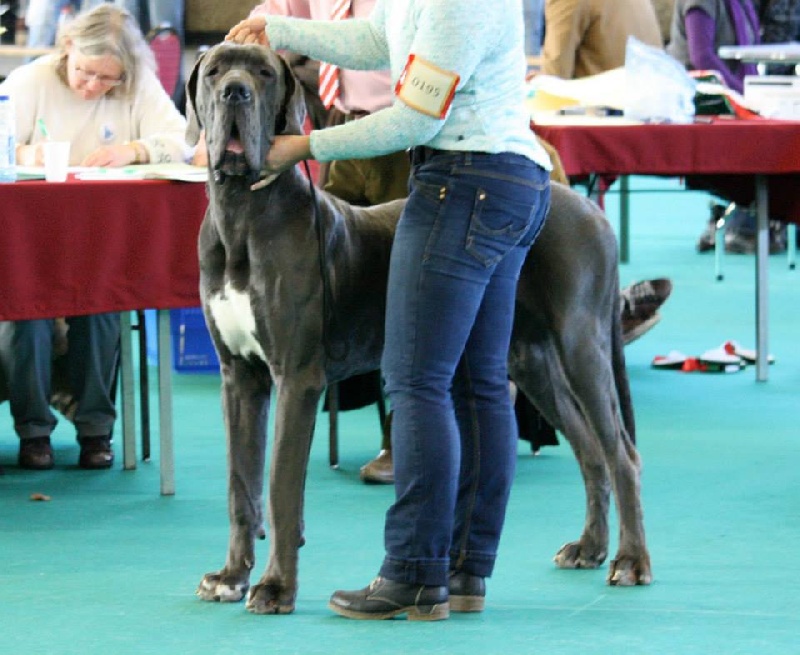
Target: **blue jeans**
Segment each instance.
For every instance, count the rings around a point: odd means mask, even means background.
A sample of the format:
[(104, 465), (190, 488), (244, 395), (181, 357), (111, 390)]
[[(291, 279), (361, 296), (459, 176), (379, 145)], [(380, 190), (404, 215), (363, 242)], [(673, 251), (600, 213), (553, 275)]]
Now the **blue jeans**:
[(492, 572), (515, 466), (517, 434), (509, 395), (507, 359), (519, 273), (527, 252), (542, 226), (549, 204), (549, 174), (524, 156), (514, 154), (456, 153), (415, 147), (408, 202), (399, 222), (391, 255), (386, 318), (386, 344), (381, 365), (393, 411), (392, 438), (396, 499), (387, 513), (385, 531), (386, 556), (379, 574), (388, 579), (409, 583), (445, 585), (451, 568), (486, 577)]
[[(120, 325), (118, 312), (67, 318), (69, 347), (65, 356), (69, 387), (75, 397), (76, 405), (73, 420), (79, 441), (84, 437), (111, 436), (116, 416), (114, 391), (119, 359)], [(16, 432), (21, 439), (49, 436), (58, 422), (50, 407), (52, 387), (54, 320), (46, 319), (9, 322), (0, 322), (0, 363), (8, 383), (8, 395)]]

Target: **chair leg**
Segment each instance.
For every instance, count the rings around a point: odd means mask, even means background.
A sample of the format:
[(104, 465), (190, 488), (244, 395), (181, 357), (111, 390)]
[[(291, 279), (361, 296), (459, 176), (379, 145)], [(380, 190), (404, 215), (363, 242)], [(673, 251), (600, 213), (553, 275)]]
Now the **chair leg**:
[(331, 468), (338, 468), (338, 411), (339, 407), (338, 390), (338, 384), (334, 383), (328, 386), (327, 393), (327, 399), (329, 418), (329, 464)]
[(726, 218), (735, 206), (731, 203), (722, 217), (716, 222), (715, 229), (715, 246), (714, 250), (715, 272), (715, 279), (718, 281), (724, 281), (724, 272), (723, 268), (725, 255), (725, 232)]
[(139, 335), (139, 357), (140, 391), (141, 430), (142, 450), (142, 455), (143, 461), (149, 461), (151, 457), (150, 422), (149, 397), (149, 381), (147, 355), (147, 340), (145, 316), (144, 311), (138, 309), (137, 313), (137, 327)]

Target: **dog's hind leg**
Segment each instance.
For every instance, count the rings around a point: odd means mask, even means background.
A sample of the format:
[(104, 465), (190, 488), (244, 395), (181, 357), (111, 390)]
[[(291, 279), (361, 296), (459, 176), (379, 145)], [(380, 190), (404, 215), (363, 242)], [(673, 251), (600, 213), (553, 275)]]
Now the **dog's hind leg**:
[(622, 585), (645, 584), (651, 582), (650, 561), (645, 542), (639, 487), (639, 459), (634, 443), (635, 424), (621, 337), (616, 239), (604, 215), (595, 205), (563, 185), (552, 184), (551, 214), (534, 246), (519, 279), (515, 328), (509, 362), (511, 376), (552, 425), (564, 434), (576, 455), (585, 484), (587, 503), (585, 528), (579, 540), (565, 545), (556, 555), (557, 565), (567, 568), (597, 567), (607, 557), (610, 491), (615, 494), (620, 524), (620, 545), (610, 568), (609, 583)]
[(252, 364), (240, 358), (231, 359), (229, 354), (222, 364), (222, 394), (228, 457), (228, 488), (230, 535), (227, 561), (221, 571), (205, 574), (198, 588), (197, 595), (204, 600), (239, 602), (248, 591), (250, 575), (255, 563), (254, 547), (256, 538), (264, 538), (263, 497), (266, 433), (271, 383), (266, 365)]
[(620, 526), (620, 539), (617, 553), (610, 565), (608, 583), (614, 585), (650, 584), (652, 578), (649, 555), (646, 547), (640, 493), (640, 459), (624, 422), (612, 362), (606, 338), (585, 339), (592, 334), (590, 328), (574, 349), (565, 346), (563, 362), (567, 380), (566, 398), (571, 398), (570, 407), (563, 406), (562, 417), (565, 421), (563, 433), (573, 447), (586, 481), (588, 507), (586, 529), (578, 544), (568, 544), (555, 556), (559, 566), (568, 567), (585, 558), (583, 550), (605, 532), (607, 541), (608, 484), (613, 489)]
[(544, 418), (567, 438), (576, 458), (583, 479), (586, 498), (586, 515), (583, 531), (579, 538), (562, 546), (553, 559), (560, 568), (576, 568), (589, 569), (599, 567), (607, 558), (609, 537), (608, 518), (611, 488), (603, 455), (584, 418), (564, 375), (560, 359), (553, 344), (538, 344), (534, 347), (518, 342), (513, 344), (510, 360), (510, 375), (519, 388), (537, 408)]
[(303, 516), (305, 483), (310, 450), (318, 405), (324, 386), (324, 378), (321, 371), (315, 370), (277, 380), (278, 393), (275, 418), (275, 435), (270, 467), (269, 500), (270, 553), (266, 571), (258, 583), (251, 588), (246, 606), (249, 611), (260, 614), (287, 614), (294, 610), (298, 586), (298, 550), (303, 544)]

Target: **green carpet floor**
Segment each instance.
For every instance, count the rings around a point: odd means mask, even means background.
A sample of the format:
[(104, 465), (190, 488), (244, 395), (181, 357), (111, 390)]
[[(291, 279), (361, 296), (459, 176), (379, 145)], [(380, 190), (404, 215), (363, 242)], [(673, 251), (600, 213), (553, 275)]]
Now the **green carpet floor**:
[[(4, 407), (0, 462), (7, 472), (0, 479), (0, 651), (1, 655), (264, 654), (376, 655), (409, 653), (586, 655), (643, 654), (799, 655), (800, 651), (800, 431), (798, 427), (800, 376), (798, 271), (789, 271), (782, 255), (770, 260), (770, 350), (777, 358), (766, 383), (756, 382), (753, 368), (729, 376), (652, 370), (652, 357), (677, 349), (694, 356), (731, 338), (754, 349), (754, 257), (728, 256), (723, 283), (715, 281), (712, 256), (696, 254), (693, 246), (708, 217), (707, 195), (682, 192), (675, 180), (636, 179), (632, 207), (632, 258), (620, 268), (623, 284), (646, 277), (670, 276), (675, 286), (658, 327), (626, 349), (638, 424), (645, 520), (655, 579), (650, 587), (620, 589), (605, 586), (607, 564), (597, 571), (559, 571), (550, 560), (561, 544), (578, 536), (584, 519), (584, 488), (567, 444), (533, 455), (520, 444), (517, 473), (496, 573), (489, 581), (486, 612), (478, 615), (454, 615), (443, 623), (357, 622), (338, 618), (325, 607), (333, 589), (362, 587), (376, 572), (381, 560), (383, 515), (392, 497), (392, 488), (360, 484), (357, 469), (378, 450), (377, 412), (371, 407), (341, 415), (341, 468), (327, 467), (327, 415), (320, 415), (307, 484), (306, 545), (301, 552), (301, 587), (295, 614), (281, 617), (252, 616), (242, 606), (199, 602), (193, 593), (202, 575), (223, 565), (227, 544), (225, 458), (217, 376), (174, 375), (177, 495), (159, 497), (158, 454), (135, 471), (85, 472), (75, 468), (78, 452), (70, 427), (62, 421), (55, 435), (57, 468), (39, 474), (16, 469), (17, 442)], [(258, 543), (256, 577), (263, 571), (269, 544)], [(51, 496), (49, 503), (28, 500), (36, 491)], [(616, 197), (608, 200), (609, 216), (616, 222)]]

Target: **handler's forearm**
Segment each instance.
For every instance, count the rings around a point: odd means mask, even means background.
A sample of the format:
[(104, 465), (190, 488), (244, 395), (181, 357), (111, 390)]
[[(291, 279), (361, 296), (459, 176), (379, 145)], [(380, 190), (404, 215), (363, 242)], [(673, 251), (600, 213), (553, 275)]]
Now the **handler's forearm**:
[(333, 63), (344, 68), (356, 70), (378, 70), (388, 68), (389, 64), (387, 47), (382, 37), (368, 19), (353, 19), (345, 21), (321, 21), (297, 19), (279, 16), (269, 16), (266, 31), (271, 47), (278, 50), (283, 49), (303, 54), (313, 59)]

